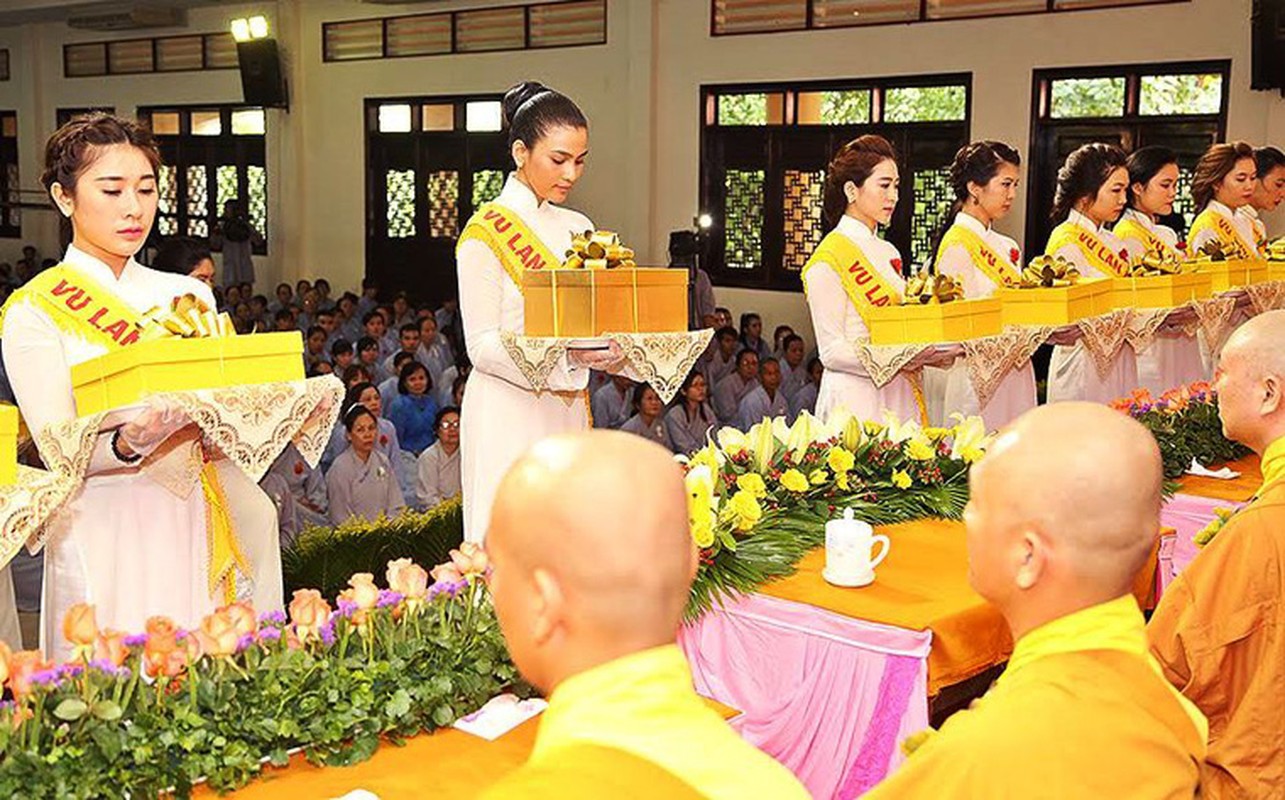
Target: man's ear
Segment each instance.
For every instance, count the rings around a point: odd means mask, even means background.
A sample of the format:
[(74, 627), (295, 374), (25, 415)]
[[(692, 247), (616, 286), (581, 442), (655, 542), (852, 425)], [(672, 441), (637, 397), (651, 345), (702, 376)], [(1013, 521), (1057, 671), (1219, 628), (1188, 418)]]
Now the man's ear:
[(539, 568), (532, 574), (532, 581), (535, 589), (533, 601), (534, 605), (532, 639), (536, 645), (543, 645), (549, 641), (558, 627), (562, 624), (565, 611), (565, 598), (556, 577), (546, 569)]

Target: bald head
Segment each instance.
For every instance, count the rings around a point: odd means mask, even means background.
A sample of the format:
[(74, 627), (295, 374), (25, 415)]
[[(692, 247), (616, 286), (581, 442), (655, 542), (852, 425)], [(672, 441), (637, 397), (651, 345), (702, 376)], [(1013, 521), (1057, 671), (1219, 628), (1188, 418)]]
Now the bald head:
[(1274, 310), (1252, 318), (1237, 329), (1224, 346), (1215, 378), (1221, 416), (1225, 435), (1248, 446), (1261, 454), (1268, 444), (1285, 435), (1285, 310)]
[(673, 642), (694, 574), (695, 557), (689, 530), (683, 474), (668, 451), (639, 436), (613, 431), (594, 431), (543, 439), (514, 464), (500, 484), (486, 541), (496, 569), (493, 591), (504, 632), (521, 670), (542, 688), (551, 688), (563, 677), (627, 653)]
[(1060, 403), (1033, 409), (1004, 430), (972, 472), (972, 499), (968, 513), (970, 563), (976, 588), (1011, 616), (1042, 618), (1036, 624), (1127, 593), (1148, 556), (1158, 533), (1162, 488), (1162, 459), (1152, 435), (1137, 422), (1100, 404)]

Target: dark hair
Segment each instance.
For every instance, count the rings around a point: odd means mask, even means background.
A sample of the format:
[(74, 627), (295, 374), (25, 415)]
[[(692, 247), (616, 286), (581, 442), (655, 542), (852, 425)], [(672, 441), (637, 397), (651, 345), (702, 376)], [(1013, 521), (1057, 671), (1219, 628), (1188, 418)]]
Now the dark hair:
[[(311, 338), (315, 334), (320, 334), (323, 336), (327, 336), (326, 332), (321, 326), (313, 325), (308, 330), (305, 338)], [(244, 304), (244, 303), (238, 305), (238, 307)]]
[(1274, 169), (1285, 167), (1285, 153), (1273, 146), (1265, 146), (1254, 150), (1258, 176), (1260, 180)]
[(1091, 143), (1082, 146), (1070, 154), (1058, 172), (1056, 190), (1050, 218), (1059, 222), (1066, 219), (1076, 203), (1086, 198), (1094, 198), (1113, 172), (1126, 166), (1127, 156), (1118, 146), (1102, 143)]
[(502, 102), (503, 118), (509, 130), (509, 147), (520, 140), (531, 150), (554, 127), (561, 126), (588, 129), (588, 122), (582, 111), (570, 98), (535, 81), (526, 81), (511, 87), (506, 93)]
[(1008, 144), (992, 140), (982, 140), (967, 144), (957, 151), (949, 168), (949, 182), (954, 195), (954, 199), (931, 242), (930, 254), (934, 261), (945, 234), (970, 198), (969, 184), (984, 186), (994, 179), (1003, 163), (1021, 167), (1021, 158), (1019, 152)]
[(164, 241), (158, 249), (151, 265), (153, 269), (163, 272), (184, 275), (188, 275), (201, 261), (212, 258), (208, 244), (195, 238), (183, 236), (175, 236)]
[(369, 416), (377, 423), (378, 421), (370, 410), (360, 403), (355, 403), (347, 408), (343, 415), (342, 421), (346, 431), (351, 433), (357, 421), (364, 415)]
[(418, 323), (404, 323), (399, 330), (399, 334), (402, 334), (412, 332), (418, 335), (419, 333), (420, 327)]
[(735, 339), (739, 338), (739, 334), (737, 330), (730, 326), (724, 326), (716, 331), (715, 335), (715, 339), (719, 339), (725, 336), (730, 336)]
[(461, 374), (456, 377), (452, 383), (452, 398), (467, 382), (468, 378), (468, 374)]
[(47, 140), (40, 182), (49, 191), (56, 182), (69, 194), (73, 194), (79, 176), (92, 164), (97, 156), (90, 149), (120, 144), (128, 144), (142, 151), (155, 171), (161, 163), (160, 154), (150, 130), (137, 122), (101, 112), (93, 112), (74, 118), (62, 126)]
[[(365, 366), (359, 363), (352, 363), (345, 370), (342, 377), (343, 382), (346, 386), (352, 381), (360, 376), (364, 376), (368, 379), (370, 378), (370, 372)], [(362, 382), (370, 382), (368, 380)]]
[(827, 229), (836, 226), (844, 214), (848, 204), (843, 185), (850, 181), (860, 188), (869, 177), (875, 168), (885, 160), (896, 160), (896, 152), (890, 143), (880, 135), (866, 134), (842, 146), (829, 163), (826, 174), (823, 198), (823, 214)]
[(264, 295), (258, 294), (254, 294), (250, 299), (251, 303), (257, 302), (265, 306), (269, 303), (267, 299)]
[(802, 337), (796, 334), (791, 334), (783, 339), (782, 346), (783, 351), (787, 349), (795, 341), (803, 343)]
[(331, 350), (332, 358), (346, 353), (350, 354), (354, 352), (352, 344), (345, 339), (339, 338), (332, 343)]
[(461, 412), (459, 408), (453, 405), (446, 405), (438, 410), (434, 420), (434, 430), (439, 428), (447, 415), (452, 414), (460, 416)]
[(400, 369), (398, 380), (398, 393), (404, 395), (409, 394), (407, 383), (408, 379), (418, 370), (423, 370), (427, 379), (427, 385), (425, 391), (425, 395), (433, 390), (433, 380), (431, 374), (425, 366), (417, 361), (413, 360), (403, 364)]
[(328, 308), (318, 310), (316, 315), (318, 319), (324, 316), (334, 317), (335, 313), (334, 309)]
[(1218, 185), (1235, 167), (1238, 162), (1244, 159), (1256, 160), (1256, 153), (1250, 145), (1244, 142), (1239, 142), (1213, 144), (1202, 156), (1197, 164), (1193, 175), (1191, 191), (1197, 210), (1202, 210), (1214, 199)]
[(369, 336), (363, 336), (358, 339), (354, 350), (358, 353), (372, 349), (379, 350), (379, 344), (377, 340)]
[(738, 369), (743, 358), (747, 355), (753, 355), (757, 360), (758, 355), (755, 350), (748, 348), (744, 348), (737, 353), (737, 354), (735, 363)]
[[(686, 398), (683, 393), (687, 392), (691, 387), (694, 382), (695, 378), (699, 377), (705, 380), (707, 389), (707, 398), (710, 387), (710, 381), (708, 377), (698, 370), (691, 370), (687, 376), (681, 386), (679, 395), (675, 398), (674, 403), (683, 407), (688, 421), (692, 421), (692, 416), (686, 412)], [(706, 410), (706, 403), (703, 403), (698, 406), (697, 413), (703, 422), (712, 422)]]
[(814, 356), (808, 359), (806, 367), (806, 371), (810, 374), (814, 366), (824, 366), (821, 361), (819, 357)]
[(393, 355), (392, 360), (395, 369), (400, 370), (402, 365), (406, 363), (408, 360), (412, 360), (415, 358), (414, 354), (403, 351), (399, 351)]
[(780, 339), (782, 333), (787, 331), (792, 334), (794, 332), (791, 326), (784, 324), (778, 324), (774, 330), (774, 340)]
[(760, 371), (769, 364), (776, 364), (779, 369), (780, 364), (779, 360), (773, 356), (766, 356), (761, 359), (759, 366)]
[(274, 292), (274, 293), (279, 292), (283, 287), (290, 291), (293, 296), (294, 287), (288, 283), (283, 282), (278, 284)]
[(367, 380), (353, 385), (348, 390), (345, 396), (343, 406), (343, 413), (346, 417), (349, 410), (355, 405), (360, 405), (359, 401), (362, 394), (368, 389), (374, 389), (378, 392), (377, 386)]
[(279, 321), (293, 319), (293, 312), (288, 308), (280, 308), (274, 315), (274, 320)]
[(1130, 209), (1135, 207), (1135, 199), (1132, 187), (1136, 184), (1146, 185), (1164, 168), (1171, 164), (1177, 164), (1177, 155), (1172, 149), (1162, 146), (1148, 146), (1138, 149), (1129, 155), (1126, 164), (1129, 174), (1130, 187), (1127, 196), (1127, 205)]
[(646, 381), (641, 381), (636, 384), (632, 393), (631, 402), (631, 406), (635, 413), (640, 413), (642, 399), (646, 391), (650, 389), (656, 391)]
[(423, 322), (430, 320), (432, 321), (435, 327), (439, 327), (435, 316), (430, 310), (430, 312), (419, 318), (415, 324), (417, 332), (422, 329)]
[(330, 288), (330, 284), (328, 280), (323, 277), (316, 280), (313, 285), (314, 288), (318, 287), (324, 284), (328, 290)]
[(755, 312), (747, 312), (740, 315), (740, 335), (744, 336), (747, 328), (750, 322), (757, 320), (761, 323), (762, 321), (761, 315)]
[(363, 326), (369, 323), (373, 318), (379, 317), (382, 321), (383, 315), (377, 310), (370, 310), (362, 318)]

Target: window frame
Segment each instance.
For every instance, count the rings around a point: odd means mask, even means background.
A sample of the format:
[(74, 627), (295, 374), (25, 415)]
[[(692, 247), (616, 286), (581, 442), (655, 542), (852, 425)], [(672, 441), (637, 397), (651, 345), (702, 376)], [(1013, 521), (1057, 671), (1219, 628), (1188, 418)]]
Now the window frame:
[(21, 208), (21, 193), (20, 172), (18, 186), (8, 186), (8, 169), (11, 164), (16, 166), (20, 170), (20, 155), (18, 131), (18, 114), (16, 109), (2, 109), (0, 113), (0, 120), (13, 117), (15, 137), (0, 137), (0, 199), (5, 201), (4, 213), (0, 215), (0, 223), (7, 223), (12, 212), (19, 211), (19, 222), (15, 224), (0, 224), (0, 239), (22, 239)]
[[(720, 143), (714, 137), (749, 138), (753, 131), (799, 131), (797, 141), (838, 137), (847, 140), (866, 133), (881, 133), (895, 140), (907, 138), (911, 132), (930, 132), (936, 137), (957, 139), (950, 152), (969, 140), (973, 102), (973, 75), (969, 71), (937, 74), (860, 78), (701, 85), (699, 95), (701, 128), (698, 185), (698, 212), (711, 214), (715, 222), (708, 231), (703, 264), (714, 285), (778, 291), (800, 291), (799, 272), (786, 267), (783, 260), (785, 232), (784, 190), (771, 182), (772, 176), (797, 169), (798, 152), (788, 153), (765, 132), (763, 169), (765, 178), (761, 263), (752, 268), (729, 268), (724, 263), (726, 195), (724, 189), (726, 170), (730, 168), (725, 155), (716, 156)], [(891, 89), (933, 87), (938, 86), (964, 86), (964, 119), (944, 121), (885, 122), (887, 92)], [(869, 123), (801, 123), (798, 119), (799, 96), (818, 91), (871, 90)], [(723, 94), (783, 93), (782, 122), (759, 125), (722, 125), (717, 122), (718, 98)], [(903, 257), (909, 261), (913, 228), (913, 170), (906, 168), (914, 156), (898, 147), (899, 165), (903, 170), (901, 208), (911, 208)], [(827, 147), (821, 169), (833, 155), (834, 147)], [(795, 150), (817, 150), (817, 140)], [(721, 156), (722, 176), (712, 175)], [(892, 228), (900, 235), (902, 225), (895, 217)], [(707, 122), (712, 107), (714, 123)]]
[[(119, 39), (69, 42), (63, 45), (63, 79), (74, 79), (157, 74), (174, 74), (203, 71), (221, 71), (239, 69), (239, 62), (226, 66), (209, 66), (209, 39), (214, 37), (231, 36), (228, 32), (217, 31), (202, 33), (192, 33), (169, 36), (153, 37), (130, 37)], [(171, 39), (190, 39), (201, 38), (201, 66), (183, 69), (157, 69), (159, 41)], [(110, 48), (112, 44), (133, 42), (146, 41), (151, 42), (152, 58), (152, 68), (148, 70), (125, 72), (114, 72), (111, 68)], [(69, 71), (69, 54), (72, 49), (88, 46), (102, 47), (104, 70), (100, 72), (73, 75)]]

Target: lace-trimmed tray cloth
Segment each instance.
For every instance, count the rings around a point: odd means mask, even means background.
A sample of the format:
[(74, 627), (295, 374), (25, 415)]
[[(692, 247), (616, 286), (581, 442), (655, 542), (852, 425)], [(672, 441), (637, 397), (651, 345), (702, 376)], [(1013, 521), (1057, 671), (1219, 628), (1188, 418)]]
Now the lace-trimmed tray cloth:
[(7, 565), (23, 545), (33, 541), (41, 528), (71, 495), (77, 484), (67, 475), (18, 465), (15, 483), (0, 487), (0, 567)]
[[(670, 402), (697, 361), (705, 352), (713, 335), (712, 328), (694, 331), (667, 333), (607, 333), (601, 338), (617, 343), (621, 348), (630, 376), (653, 387), (664, 404)], [(571, 339), (550, 337), (529, 337), (502, 331), (500, 340), (511, 359), (536, 392), (546, 391), (548, 377), (558, 362), (566, 355)]]

